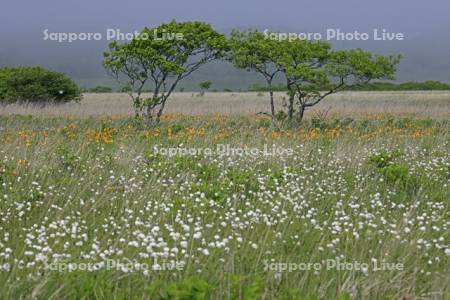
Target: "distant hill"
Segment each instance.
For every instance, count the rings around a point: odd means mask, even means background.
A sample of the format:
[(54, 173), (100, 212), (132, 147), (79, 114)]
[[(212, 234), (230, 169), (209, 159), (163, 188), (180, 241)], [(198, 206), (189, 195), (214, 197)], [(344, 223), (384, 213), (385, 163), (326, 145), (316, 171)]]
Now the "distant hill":
[[(71, 43), (59, 43), (52, 41), (43, 41), (43, 35), (42, 30), (33, 30), (11, 37), (4, 34), (1, 36), (0, 59), (0, 66), (25, 65), (41, 65), (47, 68), (66, 73), (77, 81), (82, 86), (88, 88), (99, 85), (107, 85), (116, 86), (115, 82), (107, 75), (101, 64), (103, 52), (107, 49), (107, 41), (82, 41)], [(389, 42), (355, 42), (335, 43), (336, 47), (354, 48), (359, 47), (381, 54), (394, 53), (401, 53), (403, 58), (398, 70), (397, 82), (410, 81), (422, 81), (435, 80), (450, 83), (450, 39), (446, 38), (450, 29), (443, 29), (413, 37), (408, 37), (405, 41)], [(197, 83), (203, 80), (209, 80), (213, 82), (211, 90), (236, 89), (246, 90), (250, 85), (263, 82), (257, 74), (236, 69), (230, 64), (223, 62), (215, 62), (205, 66), (184, 81), (181, 86), (186, 90), (198, 90)], [(91, 32), (97, 31), (104, 32), (104, 30), (91, 30)], [(87, 30), (80, 30), (81, 33)]]

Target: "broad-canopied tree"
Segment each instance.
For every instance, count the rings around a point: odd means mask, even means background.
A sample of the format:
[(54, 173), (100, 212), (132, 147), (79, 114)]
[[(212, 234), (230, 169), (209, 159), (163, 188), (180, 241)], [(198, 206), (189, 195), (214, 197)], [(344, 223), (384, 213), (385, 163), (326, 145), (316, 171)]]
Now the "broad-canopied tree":
[(395, 79), (396, 66), (401, 58), (397, 55), (381, 56), (359, 49), (332, 51), (328, 43), (321, 41), (297, 40), (284, 40), (280, 46), (282, 50), (278, 62), (286, 78), (289, 93), (288, 118), (292, 122), (294, 112), (296, 113), (295, 124), (299, 126), (303, 118), (305, 110), (316, 105), (330, 95), (355, 85), (364, 84), (377, 79)]
[(289, 98), (287, 105), (287, 117), (290, 124), (294, 123), (299, 126), (303, 118), (305, 110), (319, 103), (329, 95), (351, 87), (378, 79), (394, 79), (397, 65), (400, 57), (396, 55), (388, 56), (377, 56), (361, 49), (351, 50), (333, 51), (329, 43), (322, 41), (314, 41), (298, 39), (271, 39), (269, 35), (254, 30), (243, 32), (233, 31), (229, 42), (231, 51), (228, 58), (237, 67), (256, 72), (264, 76), (267, 84), (270, 96), (270, 115), (275, 126), (275, 110), (272, 84), (276, 76), (280, 74), (284, 75)]
[[(167, 101), (179, 82), (191, 74), (203, 65), (224, 55), (227, 45), (227, 41), (225, 37), (214, 30), (209, 24), (201, 22), (179, 22), (173, 21), (154, 28), (146, 28), (129, 43), (121, 44), (113, 41), (109, 46), (109, 51), (104, 54), (104, 65), (108, 72), (121, 83), (125, 83), (126, 89), (132, 99), (136, 115), (143, 116), (148, 125), (159, 123)], [(143, 95), (144, 86), (150, 84), (153, 91), (149, 98)]]

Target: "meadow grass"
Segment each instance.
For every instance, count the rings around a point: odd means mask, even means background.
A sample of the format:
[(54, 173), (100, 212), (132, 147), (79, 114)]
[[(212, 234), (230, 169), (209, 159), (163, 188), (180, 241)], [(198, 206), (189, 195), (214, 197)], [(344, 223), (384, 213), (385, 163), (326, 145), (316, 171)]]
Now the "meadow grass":
[[(16, 116), (0, 116), (0, 225), (0, 297), (4, 299), (327, 299), (370, 299), (415, 298), (442, 299), (450, 297), (450, 212), (449, 208), (450, 188), (449, 121), (392, 117), (355, 120), (349, 118), (307, 119), (301, 129), (272, 131), (268, 119), (252, 117), (227, 117), (219, 116), (166, 116), (159, 128), (141, 130), (131, 118), (80, 118)], [(218, 144), (236, 149), (257, 148), (259, 152), (239, 154), (214, 152)], [(265, 154), (263, 148), (293, 151), (274, 155)], [(189, 148), (204, 152), (186, 155), (180, 150)], [(178, 155), (167, 155), (168, 149), (179, 149)]]
[[(306, 112), (307, 115), (312, 116), (326, 112), (329, 117), (371, 118), (389, 114), (402, 117), (445, 119), (450, 117), (450, 91), (402, 91), (400, 92), (342, 92), (330, 96), (316, 106)], [(268, 93), (246, 92), (208, 92), (201, 96), (197, 93), (173, 93), (164, 113), (180, 115), (195, 115), (199, 116), (216, 114), (236, 116), (244, 114), (256, 114), (260, 112), (268, 112)], [(51, 105), (45, 107), (27, 106), (15, 104), (0, 107), (0, 115), (12, 115), (16, 114), (49, 117), (47, 116), (59, 117), (63, 116), (81, 118), (113, 116), (125, 117), (134, 115), (130, 97), (123, 93), (92, 94), (86, 93), (80, 103), (69, 103), (57, 106)], [(277, 111), (281, 110), (287, 99), (286, 92), (275, 92), (275, 106)]]

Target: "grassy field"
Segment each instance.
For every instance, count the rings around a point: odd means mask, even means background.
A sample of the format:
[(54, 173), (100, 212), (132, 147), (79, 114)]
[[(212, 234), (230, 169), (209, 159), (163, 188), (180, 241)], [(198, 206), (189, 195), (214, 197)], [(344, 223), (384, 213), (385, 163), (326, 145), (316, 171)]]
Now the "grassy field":
[[(267, 118), (239, 114), (232, 103), (219, 108), (206, 101), (212, 97), (220, 104), (224, 94), (187, 98), (186, 103), (173, 104), (159, 128), (139, 130), (133, 119), (124, 117), (131, 112), (124, 106), (116, 106), (124, 96), (87, 95), (85, 106), (48, 107), (41, 110), (34, 108), (5, 107), (0, 118), (0, 299), (330, 299), (448, 299), (450, 295), (450, 150), (449, 99), (442, 93), (417, 94), (411, 99), (399, 99), (387, 106), (376, 101), (375, 95), (364, 93), (365, 101), (338, 96), (328, 118), (317, 118), (311, 113), (300, 130), (271, 131)], [(251, 94), (250, 103), (246, 102), (247, 94), (236, 94), (232, 99), (255, 112), (265, 108), (266, 98)], [(205, 104), (201, 109), (191, 105), (197, 101)], [(387, 93), (382, 95), (387, 102), (393, 94)], [(199, 113), (227, 114), (206, 116)], [(115, 117), (91, 116), (109, 114)]]
[[(423, 118), (450, 118), (450, 91), (431, 91), (416, 92), (345, 92), (333, 95), (326, 99), (307, 113), (311, 116), (326, 112), (328, 116), (335, 116), (339, 117), (346, 116), (362, 118), (370, 118), (388, 114), (396, 116)], [(268, 97), (266, 93), (259, 93), (249, 92), (247, 93), (206, 93), (203, 97), (196, 93), (175, 93), (167, 104), (167, 113), (187, 115), (224, 114), (230, 115), (253, 114), (268, 111)], [(82, 102), (63, 105), (57, 107), (51, 106), (43, 108), (29, 107), (25, 108), (18, 105), (0, 106), (0, 115), (25, 114), (40, 116), (71, 116), (81, 118), (103, 116), (132, 116), (133, 112), (129, 96), (125, 94), (116, 94), (85, 94)], [(275, 93), (276, 107), (281, 109), (286, 93)]]

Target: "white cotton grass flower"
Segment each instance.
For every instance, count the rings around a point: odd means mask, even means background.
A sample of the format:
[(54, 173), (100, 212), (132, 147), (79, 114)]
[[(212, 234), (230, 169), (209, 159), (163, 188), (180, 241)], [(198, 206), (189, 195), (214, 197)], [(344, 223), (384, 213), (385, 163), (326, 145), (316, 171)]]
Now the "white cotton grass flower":
[[(349, 247), (366, 248), (368, 262), (376, 258), (390, 263), (396, 250), (383, 245), (383, 254), (377, 246), (380, 240), (393, 241), (405, 248), (405, 261), (411, 261), (411, 251), (427, 259), (416, 261), (416, 268), (426, 274), (433, 266), (432, 275), (442, 273), (442, 266), (450, 254), (445, 234), (450, 229), (450, 222), (444, 218), (447, 207), (445, 201), (437, 200), (424, 188), (418, 201), (398, 201), (398, 186), (377, 184), (378, 177), (367, 171), (367, 162), (374, 153), (373, 145), (367, 145), (352, 157), (347, 157), (340, 152), (307, 142), (303, 145), (295, 146), (296, 155), (289, 162), (280, 158), (275, 165), (262, 156), (238, 158), (198, 156), (202, 175), (195, 170), (174, 169), (174, 161), (149, 160), (140, 148), (114, 144), (107, 147), (93, 143), (97, 155), (91, 157), (84, 154), (84, 148), (75, 151), (76, 168), (69, 169), (59, 165), (68, 158), (58, 154), (43, 165), (27, 156), (34, 167), (32, 172), (22, 169), (20, 176), (3, 180), (0, 186), (6, 197), (2, 204), (5, 208), (0, 211), (0, 269), (23, 266), (23, 273), (35, 274), (46, 264), (54, 262), (75, 262), (80, 260), (105, 266), (108, 258), (126, 262), (126, 257), (133, 257), (135, 261), (123, 268), (122, 272), (137, 273), (141, 276), (153, 276), (156, 270), (165, 278), (179, 278), (180, 274), (165, 267), (172, 261), (184, 261), (199, 272), (210, 264), (228, 265), (232, 254), (261, 255), (274, 263), (283, 256), (287, 248), (298, 250), (289, 252), (289, 259), (306, 259), (304, 250), (313, 247), (318, 261), (334, 258), (349, 261), (357, 259)], [(441, 175), (449, 166), (444, 157), (434, 160), (427, 151), (417, 154), (421, 147), (409, 145), (405, 152), (403, 163), (408, 165), (411, 176), (423, 175), (436, 186), (444, 186), (448, 180)], [(21, 152), (5, 158), (7, 149), (0, 149), (0, 177), (2, 173), (3, 164), (14, 166)], [(218, 174), (206, 179), (209, 166), (217, 167)], [(33, 211), (48, 210), (44, 217), (35, 218)], [(215, 190), (211, 193), (204, 193), (204, 184)], [(282, 273), (272, 273), (276, 281), (281, 281)], [(250, 172), (241, 178), (235, 174), (245, 170)], [(81, 200), (76, 191), (85, 191)], [(138, 269), (148, 263), (148, 270)], [(50, 170), (58, 176), (47, 176)], [(11, 221), (21, 228), (12, 228)], [(247, 179), (258, 186), (248, 185)], [(368, 277), (373, 273), (362, 270)], [(306, 155), (315, 149), (315, 155)], [(67, 184), (58, 184), (62, 178)], [(313, 271), (319, 277), (323, 272)], [(39, 145), (35, 150), (40, 155)]]

